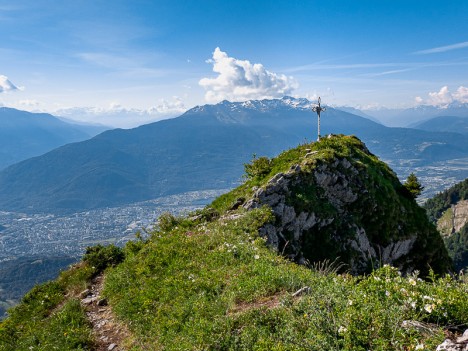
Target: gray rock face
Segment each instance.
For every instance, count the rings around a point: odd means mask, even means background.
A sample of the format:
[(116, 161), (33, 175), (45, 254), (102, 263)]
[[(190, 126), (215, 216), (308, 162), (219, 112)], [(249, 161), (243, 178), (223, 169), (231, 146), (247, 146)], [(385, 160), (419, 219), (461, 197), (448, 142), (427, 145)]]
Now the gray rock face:
[(468, 200), (461, 200), (456, 204), (451, 206), (438, 221), (437, 226), (440, 232), (444, 235), (450, 235), (453, 233), (460, 231), (463, 226), (468, 222)]
[(438, 346), (436, 350), (439, 351), (445, 350), (448, 351), (468, 351), (468, 328), (463, 334), (463, 335), (459, 337), (454, 340), (448, 339), (444, 340), (444, 342)]
[[(401, 263), (408, 262), (417, 241), (417, 233), (405, 232), (400, 224), (395, 223), (392, 228), (394, 232), (400, 232), (399, 238), (390, 240), (376, 240), (379, 236), (378, 230), (365, 223), (373, 223), (379, 210), (379, 203), (368, 196), (369, 192), (363, 182), (368, 176), (364, 168), (360, 169), (347, 158), (341, 158), (307, 167), (307, 163), (292, 166), (288, 172), (277, 174), (267, 182), (266, 186), (257, 189), (254, 194), (243, 206), (248, 210), (267, 205), (271, 208), (276, 218), (275, 223), (266, 225), (260, 229), (260, 235), (265, 238), (268, 244), (276, 250), (299, 263), (315, 262), (340, 257), (341, 261), (349, 265), (348, 269), (354, 274), (362, 273), (379, 264), (390, 264), (408, 272), (418, 267)], [(405, 214), (407, 209), (403, 206), (400, 211)], [(369, 230), (373, 231), (370, 237)]]

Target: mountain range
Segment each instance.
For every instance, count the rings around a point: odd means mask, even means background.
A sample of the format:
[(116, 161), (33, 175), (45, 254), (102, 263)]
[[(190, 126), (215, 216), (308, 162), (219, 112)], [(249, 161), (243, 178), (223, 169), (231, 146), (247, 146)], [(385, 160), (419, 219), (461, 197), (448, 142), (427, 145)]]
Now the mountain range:
[(357, 114), (371, 116), (387, 126), (396, 127), (408, 127), (435, 117), (445, 116), (468, 117), (468, 103), (453, 102), (448, 104), (440, 106), (424, 105), (403, 109), (390, 109), (384, 108), (361, 111)]
[(85, 140), (109, 128), (106, 127), (82, 124), (78, 124), (66, 122), (46, 113), (32, 113), (4, 107), (0, 107), (0, 170), (10, 165), (29, 158), (43, 154), (65, 144)]
[[(69, 212), (146, 200), (161, 196), (194, 190), (228, 188), (240, 182), (242, 165), (250, 160), (253, 154), (271, 156), (300, 143), (316, 139), (316, 126), (317, 116), (311, 112), (312, 101), (286, 97), (281, 99), (242, 102), (236, 103), (225, 101), (215, 105), (198, 106), (173, 119), (161, 121), (127, 130), (117, 129), (104, 132), (88, 140), (66, 145), (40, 156), (17, 163), (0, 172), (0, 209), (33, 212)], [(468, 136), (457, 133), (435, 132), (403, 128), (389, 128), (365, 118), (329, 107), (322, 115), (322, 134), (356, 134), (367, 144), (371, 151), (395, 167), (404, 162), (413, 166), (429, 165), (435, 162), (468, 157)]]
[(410, 126), (412, 128), (430, 131), (455, 132), (455, 133), (468, 134), (468, 114), (467, 117), (451, 116), (442, 116), (436, 117), (416, 123)]

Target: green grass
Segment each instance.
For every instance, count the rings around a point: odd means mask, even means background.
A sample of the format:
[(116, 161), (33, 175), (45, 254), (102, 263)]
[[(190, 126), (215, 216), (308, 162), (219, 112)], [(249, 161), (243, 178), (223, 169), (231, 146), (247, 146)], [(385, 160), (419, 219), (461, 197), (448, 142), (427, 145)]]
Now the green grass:
[[(142, 348), (135, 346), (135, 350), (343, 350), (399, 350), (414, 349), (419, 343), (431, 350), (444, 339), (441, 326), (468, 324), (468, 289), (466, 284), (447, 277), (424, 281), (416, 275), (404, 278), (393, 268), (386, 266), (367, 276), (356, 277), (314, 271), (290, 262), (271, 251), (257, 235), (258, 227), (272, 218), (267, 208), (247, 212), (239, 211), (240, 217), (196, 224), (189, 229), (176, 226), (169, 230), (156, 232), (140, 251), (109, 271), (106, 281), (105, 293), (118, 316), (130, 327)], [(400, 327), (405, 319), (438, 324), (434, 332), (426, 335), (417, 330)], [(297, 297), (291, 295), (304, 286), (311, 287), (307, 294)]]
[(0, 323), (0, 351), (37, 350), (85, 350), (90, 348), (93, 343), (88, 322), (78, 300), (66, 297), (75, 295), (86, 287), (87, 283), (96, 271), (86, 264), (82, 264), (62, 273), (57, 280), (38, 285), (25, 295), (19, 305), (9, 310), (9, 315), (7, 319)]

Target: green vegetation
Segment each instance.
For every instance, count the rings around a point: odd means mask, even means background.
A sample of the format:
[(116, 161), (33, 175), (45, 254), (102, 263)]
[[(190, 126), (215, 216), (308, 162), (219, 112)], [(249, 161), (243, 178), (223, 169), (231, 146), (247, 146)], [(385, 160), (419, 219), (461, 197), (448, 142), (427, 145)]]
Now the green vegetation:
[[(89, 350), (94, 344), (89, 323), (77, 297), (81, 291), (85, 289), (92, 278), (107, 267), (116, 265), (124, 259), (123, 250), (111, 245), (106, 247), (99, 245), (92, 248), (88, 248), (82, 262), (61, 273), (58, 279), (36, 286), (23, 297), (20, 304), (8, 311), (8, 318), (0, 324), (0, 351), (37, 350)], [(128, 244), (127, 252), (131, 252), (138, 243)]]
[(114, 245), (104, 246), (98, 243), (98, 245), (87, 248), (85, 253), (83, 257), (83, 261), (85, 262), (95, 270), (95, 275), (105, 270), (107, 267), (116, 265), (123, 261), (124, 257), (124, 253), (122, 249)]
[(468, 223), (462, 227), (460, 231), (453, 234), (445, 238), (444, 239), (447, 249), (454, 262), (456, 271), (464, 270), (468, 270)]
[(430, 220), (435, 223), (451, 205), (456, 203), (461, 200), (468, 200), (468, 178), (463, 181), (440, 193), (435, 196), (431, 199), (427, 200), (424, 206), (428, 214)]
[(260, 178), (270, 173), (271, 171), (271, 160), (268, 158), (264, 156), (260, 157), (261, 158), (256, 158), (256, 155), (254, 155), (252, 162), (244, 165), (245, 173), (248, 178)]
[[(241, 210), (221, 220), (196, 224), (183, 228), (176, 224), (170, 229), (156, 231), (140, 251), (115, 268), (108, 271), (105, 293), (118, 316), (131, 327), (137, 345), (134, 350), (153, 349), (178, 350), (377, 350), (414, 349), (418, 344), (433, 350), (443, 339), (442, 326), (468, 324), (468, 286), (447, 276), (424, 281), (416, 274), (404, 278), (393, 268), (386, 266), (367, 276), (355, 277), (346, 274), (338, 275), (331, 269), (329, 273), (308, 269), (290, 262), (271, 251), (257, 235), (258, 226), (273, 219), (267, 207), (248, 212)], [(405, 320), (437, 324), (433, 332), (427, 334), (416, 329), (401, 327)], [(294, 292), (305, 287), (304, 293), (294, 297)]]
[[(452, 214), (451, 206), (456, 204), (462, 200), (468, 200), (468, 178), (430, 199), (424, 204), (424, 207), (430, 220), (435, 224), (440, 220), (447, 218), (451, 218)], [(459, 232), (453, 233), (444, 233), (444, 241), (450, 256), (453, 260), (456, 271), (464, 270), (468, 270), (468, 222)]]
[[(123, 250), (102, 246), (88, 249), (82, 264), (62, 274), (57, 280), (33, 289), (0, 325), (0, 350), (50, 350), (52, 344), (60, 350), (87, 349), (94, 347), (90, 331), (78, 302), (73, 298), (98, 271), (105, 269), (104, 294), (113, 311), (131, 332), (128, 342), (132, 351), (143, 350), (390, 350), (434, 349), (444, 338), (443, 328), (468, 327), (468, 283), (449, 276), (417, 273), (404, 277), (394, 268), (385, 265), (364, 276), (352, 276), (343, 271), (339, 262), (322, 261), (309, 268), (297, 265), (270, 249), (258, 234), (259, 228), (276, 220), (271, 208), (263, 207), (248, 211), (236, 204), (238, 199), (247, 199), (274, 175), (300, 165), (302, 171), (307, 172), (338, 157), (349, 159), (367, 176), (361, 179), (370, 190), (355, 204), (368, 211), (367, 201), (388, 199), (388, 193), (396, 199), (396, 204), (381, 204), (376, 215), (376, 221), (402, 216), (398, 208), (414, 203), (414, 198), (397, 195), (405, 190), (388, 167), (366, 151), (364, 145), (355, 137), (336, 137), (287, 151), (267, 162), (254, 160), (248, 178), (244, 184), (214, 201), (211, 206), (181, 218), (166, 213), (159, 219), (159, 228), (150, 234), (149, 239), (129, 242)], [(319, 210), (334, 215), (333, 205), (320, 203), (321, 191), (312, 183), (295, 190), (298, 199), (287, 199), (295, 206), (322, 206)], [(421, 217), (427, 223), (424, 211), (415, 209), (401, 220), (404, 225), (416, 227)], [(368, 228), (381, 228), (383, 241), (395, 235), (390, 228), (370, 220)], [(426, 329), (410, 327), (420, 322)], [(357, 220), (365, 221), (364, 215)]]
[(415, 198), (419, 196), (424, 189), (424, 188), (420, 183), (414, 173), (411, 173), (407, 178), (404, 184), (403, 184), (406, 189), (408, 190), (411, 195), (411, 196)]
[(53, 279), (57, 276), (60, 270), (72, 263), (77, 261), (77, 258), (69, 257), (45, 257), (37, 256), (35, 257), (20, 257), (0, 263), (0, 319), (5, 316), (6, 310), (10, 307), (18, 303), (22, 296), (24, 296), (35, 284)]
[(81, 264), (62, 273), (58, 279), (35, 287), (23, 297), (20, 304), (8, 311), (9, 317), (0, 324), (0, 351), (37, 350), (85, 350), (90, 348), (93, 342), (89, 325), (84, 312), (78, 300), (72, 297), (85, 288), (88, 281), (95, 273), (94, 269), (85, 264)]

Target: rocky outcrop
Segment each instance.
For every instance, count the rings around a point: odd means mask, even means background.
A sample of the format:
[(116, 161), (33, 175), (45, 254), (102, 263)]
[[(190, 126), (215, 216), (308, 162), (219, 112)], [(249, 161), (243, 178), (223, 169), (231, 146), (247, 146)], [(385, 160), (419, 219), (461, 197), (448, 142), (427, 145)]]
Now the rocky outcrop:
[(438, 230), (444, 235), (451, 235), (452, 233), (459, 232), (464, 225), (468, 223), (468, 200), (460, 200), (457, 204), (452, 204), (450, 208), (446, 210), (440, 219), (438, 220), (437, 225)]
[(452, 338), (453, 339), (448, 339), (444, 340), (444, 342), (437, 347), (436, 351), (440, 351), (444, 350), (449, 351), (468, 351), (468, 328), (461, 336)]
[(266, 239), (267, 243), (279, 252), (300, 263), (314, 262), (337, 258), (348, 265), (349, 270), (354, 274), (363, 273), (381, 264), (390, 264), (400, 268), (404, 273), (417, 269), (427, 273), (430, 265), (434, 270), (445, 271), (449, 265), (449, 260), (441, 239), (434, 227), (428, 223), (423, 210), (416, 203), (406, 192), (392, 171), (378, 160), (363, 145), (359, 153), (345, 157), (336, 156), (324, 160), (319, 153), (306, 153), (300, 163), (292, 165), (288, 171), (276, 174), (264, 186), (253, 189), (254, 195), (243, 204), (244, 208), (248, 210), (268, 205), (276, 216), (275, 223), (267, 224), (260, 229), (260, 235)]

